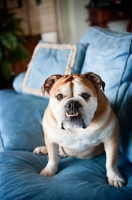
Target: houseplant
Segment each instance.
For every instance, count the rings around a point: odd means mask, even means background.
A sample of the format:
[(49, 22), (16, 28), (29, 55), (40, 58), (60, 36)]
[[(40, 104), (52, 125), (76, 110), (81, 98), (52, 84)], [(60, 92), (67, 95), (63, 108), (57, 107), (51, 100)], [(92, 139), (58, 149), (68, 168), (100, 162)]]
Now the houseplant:
[(0, 9), (0, 88), (3, 88), (7, 82), (8, 83), (11, 79), (11, 77), (12, 63), (16, 61), (21, 61), (27, 59), (29, 59), (29, 54), (28, 50), (24, 47), (25, 40), (24, 33), (21, 27), (21, 23), (22, 19), (18, 18), (16, 18), (14, 13), (11, 12), (11, 10), (6, 9)]

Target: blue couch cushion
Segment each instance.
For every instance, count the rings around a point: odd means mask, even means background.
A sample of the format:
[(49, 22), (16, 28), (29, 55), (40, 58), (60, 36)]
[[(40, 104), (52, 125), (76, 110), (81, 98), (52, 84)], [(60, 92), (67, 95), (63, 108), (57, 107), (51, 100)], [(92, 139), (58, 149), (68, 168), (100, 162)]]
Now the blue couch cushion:
[(1, 142), (1, 148), (0, 150), (24, 150), (33, 151), (33, 149), (37, 146), (44, 145), (44, 137), (42, 127), (42, 118), (45, 110), (48, 104), (48, 99), (34, 96), (32, 95), (24, 95), (15, 93), (13, 90), (1, 90), (0, 93), (0, 128), (1, 138), (0, 136)]
[(28, 152), (17, 152), (9, 151), (0, 153), (0, 170), (1, 168), (0, 177), (0, 200), (9, 200), (14, 199), (21, 200), (25, 199), (26, 200), (32, 199), (33, 200), (41, 200), (45, 199), (50, 200), (72, 200), (70, 199), (79, 200), (131, 200), (132, 194), (132, 166), (121, 154), (119, 157), (119, 169), (123, 176), (127, 182), (126, 186), (123, 188), (118, 188), (111, 186), (107, 184), (105, 164), (106, 161), (105, 154), (99, 156), (92, 159), (87, 160), (83, 160), (70, 157), (64, 159), (60, 159), (59, 166), (59, 172), (53, 177), (49, 178), (39, 175), (40, 170), (46, 166), (47, 162), (47, 156), (38, 155)]
[(121, 33), (113, 32), (109, 30), (97, 27), (91, 27), (85, 34), (82, 38), (81, 41), (83, 43), (89, 43), (86, 54), (84, 63), (82, 69), (81, 73), (83, 73), (87, 71), (92, 71), (97, 74), (101, 76), (101, 77), (104, 81), (106, 83), (105, 92), (115, 112), (117, 112), (118, 111), (125, 94), (129, 85), (132, 80), (132, 34), (130, 33)]

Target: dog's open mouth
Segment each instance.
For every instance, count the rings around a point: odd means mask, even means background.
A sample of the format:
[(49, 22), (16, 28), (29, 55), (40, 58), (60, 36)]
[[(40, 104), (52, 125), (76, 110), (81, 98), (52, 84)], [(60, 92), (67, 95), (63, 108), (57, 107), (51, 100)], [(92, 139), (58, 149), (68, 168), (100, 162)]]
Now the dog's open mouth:
[(67, 113), (66, 111), (65, 117), (64, 121), (63, 119), (61, 125), (61, 129), (66, 130), (64, 129), (77, 128), (86, 128), (85, 125), (84, 121), (78, 112), (74, 113)]

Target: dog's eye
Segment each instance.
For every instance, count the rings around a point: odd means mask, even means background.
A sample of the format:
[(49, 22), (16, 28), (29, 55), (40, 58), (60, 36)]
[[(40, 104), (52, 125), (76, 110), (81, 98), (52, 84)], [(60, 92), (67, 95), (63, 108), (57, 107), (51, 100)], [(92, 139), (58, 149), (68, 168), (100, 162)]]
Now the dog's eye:
[(91, 96), (87, 93), (82, 93), (82, 97), (86, 100)]
[(61, 100), (63, 97), (63, 95), (61, 94), (59, 94), (55, 97), (59, 100)]

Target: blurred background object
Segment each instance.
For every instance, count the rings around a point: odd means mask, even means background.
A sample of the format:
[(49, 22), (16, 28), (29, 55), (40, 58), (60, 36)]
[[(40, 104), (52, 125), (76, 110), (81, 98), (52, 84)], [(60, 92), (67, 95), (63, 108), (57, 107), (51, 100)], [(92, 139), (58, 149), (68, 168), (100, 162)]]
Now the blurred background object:
[[(23, 48), (24, 49), (32, 55), (33, 52), (35, 47), (41, 38), (41, 35), (43, 35), (42, 37), (49, 40), (49, 42), (58, 42), (57, 27), (56, 15), (55, 2), (54, 0), (0, 0), (0, 19), (1, 23), (5, 23), (7, 27), (7, 32), (10, 32), (12, 28), (8, 26), (8, 22), (11, 14), (7, 14), (10, 13), (14, 13), (13, 18), (14, 16), (13, 20), (19, 21), (19, 28), (23, 33), (25, 41)], [(15, 52), (19, 54), (19, 58), (21, 55), (21, 59), (22, 60), (18, 59), (18, 55), (15, 54), (14, 58), (10, 56), (10, 66), (8, 61), (8, 63), (7, 64), (7, 59), (8, 55), (6, 55), (6, 63), (4, 63), (4, 68), (3, 66), (3, 62), (0, 63), (0, 69), (2, 69), (2, 71), (0, 71), (1, 87), (6, 84), (4, 82), (10, 83), (10, 80), (15, 76), (24, 71), (26, 71), (29, 60), (29, 59), (22, 58), (22, 52), (18, 51)], [(10, 49), (5, 46), (4, 53), (6, 50), (6, 53), (14, 50), (14, 45), (16, 45), (15, 41), (13, 42), (13, 39), (18, 36), (16, 34), (14, 37), (10, 38), (10, 41), (12, 38), (12, 42), (10, 45)], [(0, 40), (3, 41), (2, 36), (3, 32), (2, 28), (0, 28)], [(19, 47), (20, 45), (20, 40), (16, 39), (18, 43)], [(9, 41), (8, 37), (6, 43), (8, 45)], [(4, 19), (2, 16), (4, 13)], [(1, 47), (2, 42), (0, 46)], [(2, 51), (3, 53), (3, 48)], [(4, 79), (3, 77), (4, 74)]]
[(24, 47), (25, 42), (24, 33), (20, 25), (22, 20), (21, 18), (16, 18), (14, 13), (11, 12), (11, 10), (2, 8), (0, 10), (0, 88), (3, 88), (5, 84), (11, 81), (12, 69), (12, 63), (17, 62), (15, 61), (29, 60), (30, 57), (29, 54), (28, 50)]
[[(90, 26), (97, 25), (102, 27), (106, 27), (114, 31), (121, 32), (127, 31), (132, 32), (132, 0), (0, 0), (0, 8), (5, 10), (10, 9), (10, 13), (11, 12), (15, 13), (15, 18), (21, 18), (22, 20), (19, 25), (23, 31), (26, 42), (24, 46), (30, 53), (32, 55), (34, 48), (41, 38), (42, 39), (47, 42), (71, 43), (75, 43), (79, 42), (81, 38), (84, 33)], [(23, 60), (21, 61), (13, 62), (11, 70), (11, 73), (15, 76), (21, 72), (26, 71), (29, 60)]]
[[(90, 23), (90, 27), (96, 25), (105, 28), (113, 29), (111, 27), (111, 23), (112, 21), (116, 21), (116, 26), (112, 26), (114, 27), (113, 30), (116, 31), (122, 32), (123, 31), (127, 31), (132, 32), (132, 1), (130, 0), (91, 0), (86, 7), (86, 8), (88, 11)], [(122, 26), (124, 25), (127, 27), (123, 30), (122, 28), (125, 28)]]

